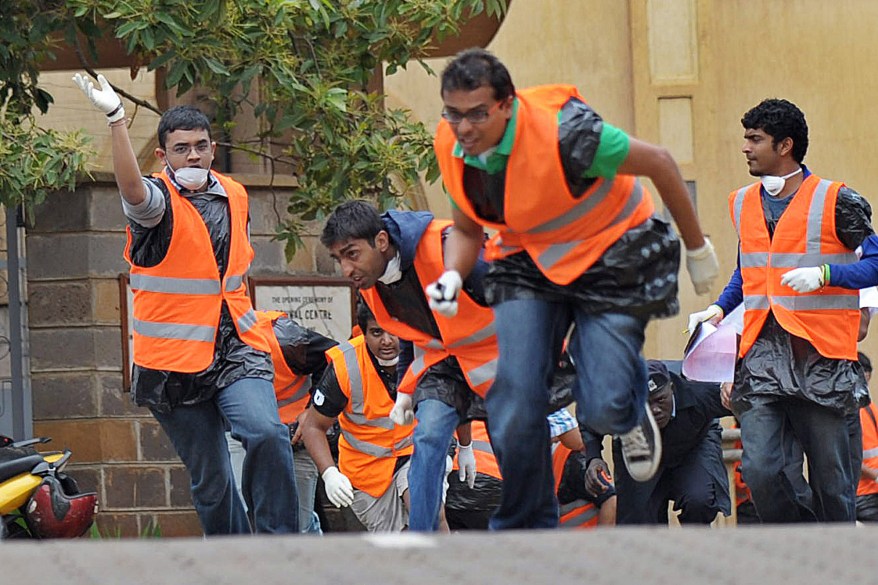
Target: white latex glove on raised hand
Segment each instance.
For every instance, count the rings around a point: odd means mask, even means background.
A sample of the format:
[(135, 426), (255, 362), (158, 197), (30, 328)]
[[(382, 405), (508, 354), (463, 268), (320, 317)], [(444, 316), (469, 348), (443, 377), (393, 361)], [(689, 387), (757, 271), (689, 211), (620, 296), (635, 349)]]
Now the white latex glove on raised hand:
[(460, 274), (454, 270), (446, 270), (436, 282), (432, 283), (424, 289), (429, 299), (429, 305), (431, 309), (448, 318), (454, 317), (457, 314), (458, 308), (457, 298), (463, 284)]
[(707, 294), (710, 290), (711, 286), (713, 282), (719, 274), (719, 270), (718, 261), (712, 244), (709, 239), (705, 237), (703, 246), (694, 250), (686, 250), (686, 265), (696, 293), (700, 295)]
[(119, 97), (102, 74), (98, 74), (98, 79), (101, 89), (97, 90), (91, 80), (77, 72), (72, 78), (74, 82), (83, 92), (97, 109), (106, 115), (109, 123), (123, 119), (125, 116), (125, 112)]
[(707, 322), (713, 325), (716, 325), (723, 319), (724, 315), (722, 308), (715, 304), (712, 304), (702, 311), (690, 314), (688, 320), (688, 332), (690, 333), (694, 331), (698, 323), (703, 322)]
[(787, 286), (800, 293), (809, 293), (824, 287), (824, 270), (823, 266), (817, 266), (815, 267), (806, 267), (793, 269), (783, 275), (781, 279), (781, 284)]
[(394, 423), (401, 426), (413, 424), (414, 414), (412, 403), (412, 395), (401, 392), (398, 392), (394, 407), (392, 409), (389, 416)]
[(348, 477), (341, 473), (336, 466), (332, 466), (327, 468), (321, 476), (324, 482), (325, 492), (330, 502), (338, 508), (349, 506), (353, 501), (353, 489)]
[(474, 488), (476, 476), (476, 461), (473, 450), (472, 443), (466, 446), (458, 444), (458, 453), (459, 477), (460, 481), (465, 481), (470, 489)]

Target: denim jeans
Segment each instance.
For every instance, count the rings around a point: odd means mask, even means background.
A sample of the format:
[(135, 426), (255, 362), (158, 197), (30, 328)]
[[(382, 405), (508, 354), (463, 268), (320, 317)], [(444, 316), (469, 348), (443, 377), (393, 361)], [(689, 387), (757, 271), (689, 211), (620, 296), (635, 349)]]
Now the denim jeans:
[(485, 401), (491, 440), (504, 479), (501, 503), (490, 522), (490, 529), (550, 528), (558, 525), (558, 510), (551, 462), (548, 422), (549, 388), (562, 341), (572, 320), (576, 325), (568, 348), (578, 374), (573, 389), (579, 421), (602, 435), (627, 432), (637, 425), (644, 414), (647, 393), (645, 364), (641, 356), (646, 321), (629, 315), (614, 313), (589, 314), (575, 309), (572, 305), (535, 299), (505, 301), (494, 306), (499, 355), (497, 375)]
[[(298, 498), (298, 504), (299, 532), (305, 534), (323, 534), (319, 518), (314, 509), (318, 474), (316, 465), (306, 449), (293, 450), (294, 467)], [(226, 432), (226, 437), (238, 494), (243, 503), (242, 482), (243, 463), (245, 456), (245, 452), (241, 443), (231, 437), (230, 433)]]
[(179, 406), (168, 412), (152, 412), (170, 439), (190, 474), (192, 499), (205, 535), (251, 533), (251, 525), (236, 488), (225, 433), (226, 422), (233, 437), (242, 443), (246, 454), (243, 465), (242, 493), (247, 504), (254, 532), (263, 533), (294, 533), (298, 531), (297, 497), (288, 428), (279, 421), (273, 386), (269, 381), (245, 377), (218, 392), (213, 400), (189, 406)]
[(413, 437), (414, 447), (408, 476), (410, 500), (409, 529), (413, 531), (438, 531), (439, 513), (443, 498), (443, 486), (446, 470), (446, 459), (453, 434), (459, 423), (459, 416), (455, 408), (435, 399), (426, 399), (418, 402), (416, 414), (417, 422)]
[(855, 476), (851, 463), (849, 430), (844, 416), (812, 402), (795, 398), (780, 398), (768, 400), (754, 400), (752, 408), (738, 414), (743, 446), (742, 477), (750, 488), (756, 510), (763, 523), (787, 523), (813, 519), (803, 507), (797, 484), (802, 476), (800, 461), (792, 461), (798, 469), (791, 469), (789, 455), (797, 453), (797, 443), (807, 456), (813, 515), (819, 521), (853, 522), (855, 517)]

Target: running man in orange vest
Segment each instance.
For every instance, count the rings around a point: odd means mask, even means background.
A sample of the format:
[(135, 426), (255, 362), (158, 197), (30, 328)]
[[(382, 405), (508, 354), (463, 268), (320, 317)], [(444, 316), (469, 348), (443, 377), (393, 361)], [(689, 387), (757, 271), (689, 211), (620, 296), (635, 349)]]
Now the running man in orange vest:
[(738, 364), (730, 404), (740, 423), (743, 446), (742, 472), (761, 522), (779, 523), (801, 521), (800, 497), (785, 471), (789, 462), (785, 455), (802, 450), (807, 455), (814, 514), (819, 521), (854, 522), (856, 478), (845, 416), (856, 412), (865, 397), (856, 353), (860, 319), (858, 289), (875, 285), (878, 280), (878, 241), (870, 222), (871, 206), (857, 193), (840, 182), (825, 180), (811, 173), (803, 163), (808, 146), (808, 129), (803, 112), (788, 100), (768, 99), (746, 112), (741, 121), (744, 129), (743, 151), (751, 175), (760, 181), (729, 193), (729, 212), (739, 238), (738, 265), (721, 297), (705, 310), (689, 316), (690, 330), (700, 321), (717, 322), (743, 301), (745, 310)]
[[(130, 284), (133, 291), (133, 360), (132, 393), (135, 404), (148, 407), (163, 428), (190, 473), (192, 499), (205, 534), (298, 533), (297, 498), (288, 428), (279, 419), (272, 381), (274, 377), (269, 342), (263, 329), (256, 326), (256, 317), (244, 281), (254, 254), (248, 231), (248, 195), (243, 185), (211, 169), (217, 144), (211, 139), (209, 118), (192, 106), (177, 106), (166, 111), (159, 120), (157, 157), (165, 168), (151, 177), (142, 177), (130, 140), (122, 101), (103, 76), (98, 76), (100, 90), (79, 73), (73, 79), (96, 108), (106, 114), (110, 129), (114, 170), (128, 224), (124, 256), (130, 265)], [(245, 512), (236, 490), (224, 432), (227, 421), (233, 437), (241, 441), (246, 453), (243, 493), (251, 518)]]
[(444, 273), (443, 247), (452, 230), (450, 221), (436, 220), (430, 212), (388, 211), (382, 215), (366, 201), (348, 201), (338, 206), (328, 219), (321, 235), (321, 242), (340, 265), (342, 273), (353, 281), (381, 327), (410, 343), (402, 345), (397, 400), (390, 417), (398, 424), (410, 423), (416, 407), (418, 423), (414, 437), (414, 450), (409, 477), (411, 500), (409, 527), (415, 531), (432, 531), (438, 528), (444, 482), (446, 453), (456, 427), (466, 475), (471, 487), (475, 477), (475, 461), (470, 440), (469, 419), (484, 418), (482, 399), (493, 382), (497, 358), (497, 347), (493, 311), (483, 304), (479, 269), (465, 284), (460, 299), (460, 318), (452, 319), (432, 313), (423, 287)]
[(622, 437), (626, 463), (633, 477), (645, 480), (653, 475), (660, 459), (660, 436), (646, 405), (646, 369), (641, 353), (647, 320), (677, 313), (679, 242), (671, 227), (656, 216), (652, 198), (635, 175), (649, 176), (676, 221), (687, 248), (687, 266), (697, 293), (706, 294), (719, 271), (714, 250), (702, 234), (688, 190), (673, 159), (665, 149), (634, 139), (602, 120), (572, 85), (551, 85), (517, 91), (505, 66), (488, 51), (472, 49), (460, 53), (443, 71), (441, 89), (444, 108), (434, 143), (444, 184), (451, 197), (454, 226), (446, 246), (446, 271), (426, 289), (439, 314), (453, 316), (462, 281), (470, 272), (482, 247), (485, 227), (496, 231), (485, 252), (492, 265), (485, 279), (486, 300), (495, 312), (500, 356), (495, 384), (486, 401), (494, 447), (504, 476), (503, 502), (491, 522), (493, 529), (544, 528), (558, 525), (545, 408), (553, 368), (570, 325), (576, 323), (569, 350), (579, 370), (574, 390), (579, 410), (593, 429)]
[[(408, 474), (412, 450), (414, 425), (397, 426), (388, 418), (396, 400), (397, 368), (400, 348), (398, 338), (380, 327), (366, 304), (360, 302), (357, 311), (357, 321), (364, 334), (353, 338), (328, 351), (329, 366), (316, 387), (313, 400), (302, 423), (302, 435), (323, 479), (327, 498), (338, 507), (350, 507), (363, 525), (371, 532), (399, 532), (408, 525), (409, 505)], [(338, 466), (333, 461), (326, 434), (337, 418), (340, 428)]]

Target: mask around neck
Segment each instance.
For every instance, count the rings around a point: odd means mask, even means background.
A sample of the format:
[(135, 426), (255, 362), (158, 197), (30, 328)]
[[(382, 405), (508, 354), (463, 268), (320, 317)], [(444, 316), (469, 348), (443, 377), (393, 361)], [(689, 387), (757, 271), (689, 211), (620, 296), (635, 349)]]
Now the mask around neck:
[(398, 250), (396, 254), (388, 263), (384, 273), (378, 280), (383, 283), (388, 285), (397, 282), (402, 278), (401, 263), (401, 258)]
[(390, 360), (384, 360), (375, 356), (380, 366), (386, 367), (390, 367), (398, 365), (399, 360), (399, 355)]
[(177, 183), (184, 188), (193, 191), (198, 190), (206, 184), (208, 179), (209, 169), (190, 167), (183, 167), (175, 170), (168, 165)]
[(797, 174), (802, 172), (802, 168), (800, 166), (798, 169), (783, 176), (763, 175), (761, 179), (762, 186), (769, 195), (773, 197), (778, 195), (784, 188), (786, 179), (796, 175)]

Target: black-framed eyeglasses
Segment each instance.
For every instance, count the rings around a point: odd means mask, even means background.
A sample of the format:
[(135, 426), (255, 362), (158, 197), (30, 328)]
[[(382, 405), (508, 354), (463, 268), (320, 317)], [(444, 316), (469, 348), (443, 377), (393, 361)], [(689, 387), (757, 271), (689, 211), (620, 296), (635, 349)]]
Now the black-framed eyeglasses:
[(453, 125), (457, 125), (465, 119), (471, 124), (478, 125), (486, 122), (494, 111), (498, 109), (501, 104), (502, 106), (503, 101), (499, 101), (487, 108), (478, 107), (466, 112), (459, 112), (455, 110), (444, 109), (441, 115), (446, 121)]
[(176, 144), (171, 147), (170, 150), (173, 154), (180, 156), (187, 156), (193, 148), (199, 156), (209, 153), (211, 149), (211, 142), (203, 141), (194, 145), (184, 144)]

